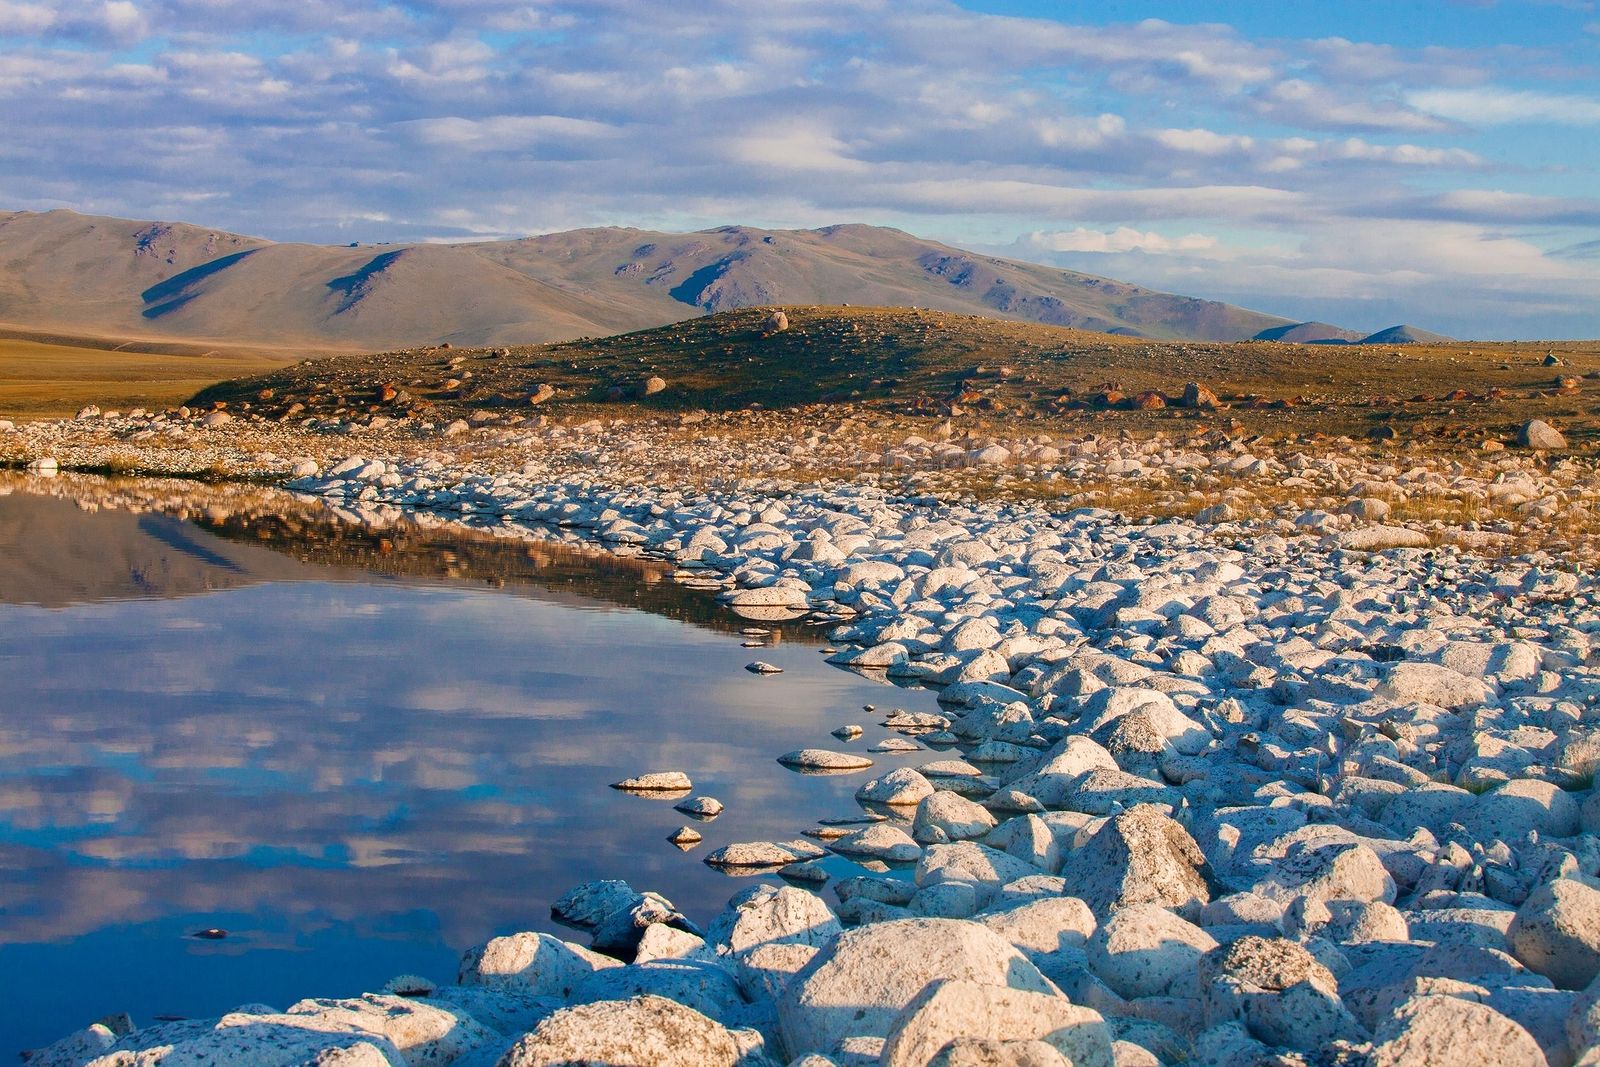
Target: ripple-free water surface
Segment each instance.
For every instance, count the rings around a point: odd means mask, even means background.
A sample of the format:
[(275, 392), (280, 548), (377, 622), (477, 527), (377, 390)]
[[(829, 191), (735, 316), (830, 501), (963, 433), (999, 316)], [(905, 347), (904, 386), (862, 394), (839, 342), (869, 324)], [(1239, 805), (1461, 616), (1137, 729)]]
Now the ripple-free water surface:
[[(300, 997), (353, 995), (405, 972), (451, 981), (461, 950), (498, 933), (549, 928), (549, 903), (577, 882), (612, 877), (664, 893), (702, 924), (743, 884), (701, 864), (705, 852), (730, 841), (791, 837), (820, 818), (857, 813), (851, 794), (866, 775), (810, 778), (783, 769), (773, 757), (798, 747), (843, 747), (828, 731), (850, 721), (867, 727), (858, 749), (886, 735), (862, 703), (934, 710), (931, 693), (891, 689), (822, 664), (815, 634), (791, 627), (773, 648), (741, 648), (740, 621), (699, 595), (599, 556), (513, 546), (511, 579), (459, 573), (459, 562), (485, 546), (434, 532), (421, 544), (361, 533), (375, 560), (412, 555), (439, 564), (428, 578), (328, 549), (328, 527), (311, 538), (263, 516), (197, 523), (17, 493), (0, 497), (0, 783), (0, 1055), (50, 1041), (111, 1012), (129, 1011), (140, 1026), (162, 1015), (204, 1017), (257, 1001), (283, 1008)], [(607, 783), (654, 769), (681, 769), (728, 807), (685, 855), (664, 839), (687, 819), (666, 803), (617, 793)], [(764, 678), (742, 669), (758, 657), (786, 670)], [(187, 935), (212, 926), (228, 930), (225, 941), (201, 941)], [(916, 753), (879, 759), (881, 767), (933, 758)]]

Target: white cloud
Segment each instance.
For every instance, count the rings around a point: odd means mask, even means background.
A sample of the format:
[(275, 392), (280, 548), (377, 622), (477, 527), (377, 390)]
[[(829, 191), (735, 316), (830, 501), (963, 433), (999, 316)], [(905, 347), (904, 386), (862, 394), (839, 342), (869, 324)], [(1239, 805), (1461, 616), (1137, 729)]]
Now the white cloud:
[(1069, 231), (1039, 231), (1026, 235), (1022, 243), (1036, 250), (1058, 252), (1114, 253), (1140, 252), (1154, 254), (1209, 251), (1218, 247), (1217, 238), (1195, 232), (1174, 239), (1154, 232), (1142, 232), (1129, 227), (1120, 227), (1107, 233), (1080, 227)]
[(49, 5), (8, 0), (0, 0), (0, 26), (5, 27), (7, 35), (14, 36), (40, 34), (54, 26), (57, 21), (57, 13)]
[(1474, 125), (1496, 125), (1512, 123), (1535, 122), (1569, 125), (1600, 125), (1600, 97), (1483, 87), (1471, 89), (1438, 89), (1413, 91), (1407, 98), (1413, 106), (1444, 118)]
[(552, 115), (497, 115), (474, 118), (453, 116), (413, 120), (397, 124), (398, 128), (410, 132), (420, 142), (429, 146), (486, 151), (501, 151), (521, 149), (555, 140), (590, 140), (615, 136), (619, 131), (617, 127), (591, 120)]
[(1247, 150), (1253, 146), (1255, 140), (1248, 135), (1230, 134), (1220, 134), (1209, 129), (1169, 129), (1157, 131), (1154, 136), (1160, 144), (1175, 151), (1199, 153), (1205, 155), (1216, 155)]
[[(67, 204), (137, 217), (205, 204), (196, 221), (272, 236), (337, 239), (517, 233), (613, 222), (689, 228), (730, 221), (788, 225), (886, 221), (916, 232), (1039, 233), (1038, 255), (1097, 257), (1099, 274), (1127, 267), (1203, 287), (1242, 229), (1265, 235), (1247, 251), (1255, 285), (1277, 276), (1320, 285), (1308, 262), (1275, 258), (1261, 248), (1316, 248), (1343, 292), (1404, 271), (1361, 265), (1353, 247), (1310, 238), (1343, 223), (1376, 240), (1405, 226), (1509, 230), (1549, 227), (1549, 247), (1579, 247), (1593, 238), (1600, 207), (1558, 169), (1584, 166), (1580, 150), (1545, 146), (1551, 169), (1531, 178), (1505, 124), (1596, 122), (1581, 55), (1564, 65), (1526, 48), (1412, 48), (1341, 38), (1255, 39), (1229, 26), (1156, 21), (1100, 25), (976, 14), (945, 0), (707, 0), (691, 7), (638, 0), (251, 0), (0, 0), (9, 48), (0, 53), (0, 93), (9, 126), (0, 146), (0, 183), (10, 206)], [(1546, 266), (1512, 248), (1463, 240), (1448, 257), (1425, 259), (1442, 295), (1482, 250), (1534, 278)], [(1500, 190), (1451, 189), (1452, 172), (1471, 170), (1476, 185), (1492, 174)], [(1492, 83), (1512, 68), (1520, 79), (1513, 90)]]

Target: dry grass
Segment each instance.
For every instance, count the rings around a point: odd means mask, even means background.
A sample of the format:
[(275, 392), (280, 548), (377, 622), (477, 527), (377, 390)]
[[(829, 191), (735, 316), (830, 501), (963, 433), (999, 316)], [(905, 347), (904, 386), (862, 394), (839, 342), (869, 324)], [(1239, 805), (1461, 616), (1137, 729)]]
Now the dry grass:
[(158, 409), (176, 405), (203, 388), (225, 378), (264, 372), (284, 364), (283, 358), (241, 354), (177, 354), (129, 351), (85, 341), (74, 343), (0, 337), (0, 416), (28, 418), (65, 417), (92, 403), (108, 410), (138, 407)]

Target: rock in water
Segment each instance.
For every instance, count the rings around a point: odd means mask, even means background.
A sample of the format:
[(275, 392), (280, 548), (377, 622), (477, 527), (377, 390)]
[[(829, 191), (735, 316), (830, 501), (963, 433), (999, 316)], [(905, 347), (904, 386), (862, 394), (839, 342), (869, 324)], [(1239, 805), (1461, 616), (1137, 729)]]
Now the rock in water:
[(786, 766), (799, 769), (830, 770), (857, 770), (872, 767), (873, 761), (869, 758), (853, 754), (821, 749), (803, 749), (790, 752), (778, 757), (777, 762)]
[(696, 830), (686, 825), (680, 827), (668, 837), (668, 841), (682, 849), (686, 850), (698, 844), (703, 840), (703, 836)]
[(935, 791), (925, 777), (912, 768), (900, 767), (862, 785), (856, 792), (856, 800), (889, 805), (916, 805)]
[(651, 772), (611, 784), (611, 788), (622, 791), (643, 793), (688, 791), (692, 788), (692, 781), (686, 773), (679, 771), (668, 771), (664, 772)]
[(704, 820), (713, 819), (724, 810), (724, 805), (714, 797), (706, 796), (698, 796), (674, 805), (675, 810), (692, 817)]
[(746, 665), (746, 670), (752, 673), (763, 675), (770, 675), (782, 673), (782, 668), (764, 661), (755, 661)]

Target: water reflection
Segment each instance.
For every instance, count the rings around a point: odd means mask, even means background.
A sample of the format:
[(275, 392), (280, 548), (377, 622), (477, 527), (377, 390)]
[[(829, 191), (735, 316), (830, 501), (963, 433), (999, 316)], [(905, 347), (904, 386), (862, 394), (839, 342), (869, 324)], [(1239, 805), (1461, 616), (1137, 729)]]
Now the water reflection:
[[(861, 749), (887, 734), (860, 707), (867, 701), (932, 711), (929, 693), (892, 691), (822, 665), (811, 627), (786, 623), (787, 641), (759, 652), (786, 672), (772, 678), (749, 674), (737, 631), (748, 624), (668, 579), (668, 566), (394, 522), (340, 524), (321, 511), (142, 482), (119, 486), (58, 480), (74, 499), (0, 496), (0, 800), (0, 974), (31, 977), (0, 998), (0, 1036), (13, 1048), (41, 1042), (108, 1012), (197, 1015), (251, 1002), (351, 993), (406, 970), (448, 979), (459, 950), (496, 932), (548, 927), (548, 902), (578, 880), (617, 876), (666, 893), (702, 921), (737, 887), (698, 858), (726, 841), (792, 836), (819, 818), (852, 813), (856, 777), (801, 776), (773, 761), (793, 748), (838, 745), (827, 733), (846, 721), (866, 724)], [(697, 824), (706, 842), (685, 855), (665, 840), (686, 819), (667, 803), (618, 794), (607, 783), (652, 769), (682, 769), (729, 806), (715, 822)], [(228, 940), (202, 943), (182, 936), (213, 925), (230, 931)]]

